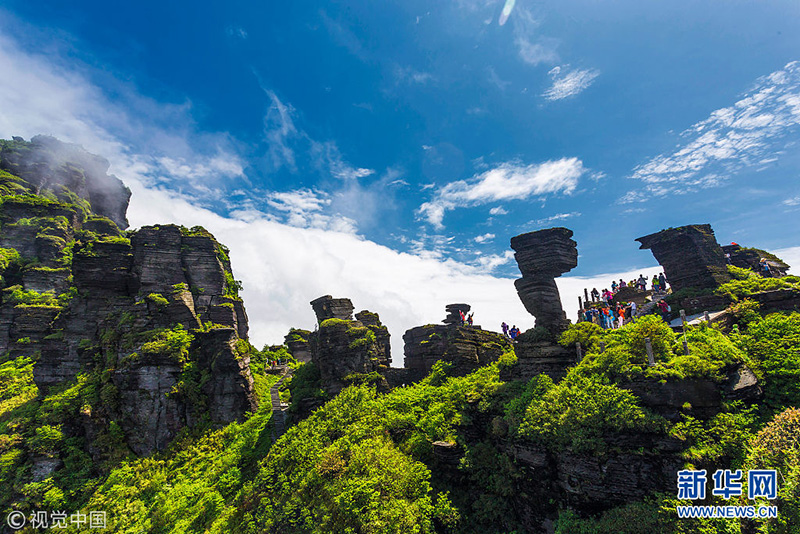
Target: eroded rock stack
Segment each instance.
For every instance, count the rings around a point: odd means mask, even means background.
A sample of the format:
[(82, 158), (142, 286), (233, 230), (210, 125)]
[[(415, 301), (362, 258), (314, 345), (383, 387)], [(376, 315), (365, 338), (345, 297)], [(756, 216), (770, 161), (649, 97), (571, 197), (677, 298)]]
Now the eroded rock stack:
[(428, 373), (437, 361), (443, 360), (453, 364), (452, 373), (458, 375), (466, 374), (484, 365), (494, 362), (511, 347), (510, 341), (501, 334), (485, 331), (477, 327), (460, 326), (460, 311), (468, 312), (471, 307), (467, 304), (450, 304), (445, 307), (448, 314), (444, 324), (419, 326), (406, 331), (403, 337), (405, 359), (404, 366), (408, 372), (409, 380), (416, 380)]
[(668, 229), (636, 239), (641, 244), (640, 249), (650, 249), (658, 263), (663, 267), (667, 280), (674, 292), (685, 288), (712, 289), (730, 280), (727, 270), (725, 256), (721, 246), (717, 242), (713, 230), (709, 224), (691, 225)]
[(319, 369), (322, 386), (329, 395), (336, 395), (345, 387), (354, 383), (369, 382), (379, 382), (385, 385), (383, 378), (378, 374), (389, 366), (391, 359), (388, 330), (381, 324), (378, 314), (364, 310), (357, 314), (358, 320), (353, 320), (352, 312), (354, 308), (350, 300), (345, 298), (335, 299), (328, 294), (311, 302), (319, 323), (319, 328), (312, 336), (312, 360)]
[(353, 320), (353, 313), (354, 307), (350, 299), (344, 298), (339, 298), (335, 299), (329, 295), (325, 295), (314, 300), (310, 303), (316, 315), (319, 324), (328, 319)]
[(470, 304), (457, 303), (455, 304), (449, 304), (445, 307), (447, 314), (446, 318), (443, 321), (444, 324), (451, 325), (462, 325), (461, 314), (467, 315), (471, 308)]
[(545, 328), (552, 333), (558, 333), (567, 327), (569, 323), (563, 310), (558, 289), (554, 279), (577, 266), (577, 254), (576, 242), (571, 239), (573, 232), (567, 228), (559, 227), (519, 235), (511, 238), (511, 248), (515, 250), (515, 258), (523, 277), (514, 282), (519, 296), (527, 311), (536, 317), (536, 326)]
[(292, 328), (284, 338), (284, 343), (287, 347), (290, 354), (299, 362), (305, 363), (311, 361), (312, 357), (310, 341), (311, 336), (311, 332), (307, 330), (297, 329)]
[(248, 355), (239, 342), (247, 337), (247, 319), (225, 248), (200, 226), (190, 230), (173, 225), (145, 227), (134, 233), (121, 232), (130, 193), (115, 177), (106, 175), (108, 162), (50, 138), (37, 138), (30, 144), (20, 139), (0, 142), (0, 168), (19, 175), (0, 172), (0, 258), (3, 292), (0, 307), (0, 350), (11, 358), (30, 357), (34, 360), (33, 377), (41, 395), (64, 384), (86, 389), (85, 395), (99, 395), (80, 425), (68, 424), (70, 438), (85, 439), (92, 454), (92, 438), (107, 432), (110, 420), (123, 431), (125, 444), (138, 455), (163, 449), (181, 429), (207, 417), (213, 423), (223, 424), (243, 417), (246, 412), (256, 408)]

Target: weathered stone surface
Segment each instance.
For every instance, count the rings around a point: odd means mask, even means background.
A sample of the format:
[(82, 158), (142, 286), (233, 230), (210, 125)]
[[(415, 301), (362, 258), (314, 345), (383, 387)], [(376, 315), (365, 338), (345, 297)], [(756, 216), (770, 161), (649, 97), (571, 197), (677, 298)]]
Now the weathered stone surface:
[(432, 445), (434, 457), (441, 463), (452, 465), (458, 465), (463, 455), (462, 449), (456, 443), (445, 441), (435, 441)]
[(675, 421), (679, 420), (681, 412), (703, 419), (708, 419), (721, 412), (723, 401), (738, 400), (753, 401), (759, 399), (762, 394), (761, 386), (755, 374), (745, 364), (736, 364), (723, 370), (726, 381), (721, 384), (709, 379), (696, 378), (679, 380), (674, 379), (665, 381), (643, 378), (620, 384), (621, 388), (629, 390), (639, 398), (642, 405), (665, 418)]
[(710, 224), (701, 224), (668, 229), (636, 239), (641, 245), (640, 249), (650, 249), (661, 266), (673, 291), (678, 291), (685, 288), (695, 288), (699, 289), (714, 288), (731, 279), (727, 272), (726, 261), (722, 248), (717, 242)]
[(311, 361), (312, 357), (311, 345), (310, 344), (311, 332), (307, 330), (297, 329), (291, 329), (284, 339), (284, 343), (287, 347), (290, 354), (299, 362), (306, 363)]
[(329, 295), (325, 295), (314, 300), (310, 303), (316, 315), (319, 324), (328, 319), (332, 319), (353, 320), (353, 313), (354, 307), (350, 299), (344, 298), (335, 299)]
[(378, 314), (367, 310), (363, 310), (355, 315), (356, 320), (368, 327), (375, 335), (377, 347), (377, 356), (384, 366), (390, 366), (392, 361), (391, 356), (391, 349), (390, 334), (385, 326), (381, 322)]
[(175, 436), (185, 420), (185, 407), (171, 400), (168, 396), (180, 378), (181, 366), (178, 362), (162, 356), (153, 356), (145, 358), (133, 365), (119, 369), (114, 373), (113, 382), (119, 392), (120, 412), (119, 424), (125, 432), (129, 446), (136, 454), (145, 455), (165, 448)]
[(427, 374), (438, 360), (443, 360), (453, 364), (452, 374), (462, 375), (495, 361), (512, 346), (510, 341), (500, 334), (479, 329), (452, 325), (426, 325), (407, 330), (403, 337), (405, 358), (404, 367), (418, 373)]
[(378, 359), (379, 349), (377, 343), (374, 338), (370, 339), (368, 335), (369, 329), (358, 321), (340, 320), (331, 324), (323, 324), (316, 333), (312, 358), (319, 370), (323, 389), (330, 395), (336, 395), (345, 387), (351, 384), (357, 375), (366, 375), (370, 373), (379, 371), (381, 365), (386, 363)]
[(564, 330), (569, 324), (561, 304), (559, 292), (554, 279), (577, 266), (577, 250), (575, 241), (571, 239), (573, 232), (566, 228), (558, 227), (519, 235), (511, 238), (511, 246), (515, 251), (515, 258), (523, 277), (515, 281), (517, 292), (527, 311), (536, 317), (536, 327), (543, 327), (556, 334)]
[(773, 276), (785, 276), (790, 268), (788, 264), (775, 258), (770, 254), (760, 249), (748, 248), (743, 248), (736, 244), (722, 246), (723, 254), (730, 254), (730, 260), (731, 264), (737, 267), (749, 269), (761, 275), (760, 260), (766, 258)]
[(465, 315), (470, 311), (471, 307), (469, 304), (457, 303), (455, 304), (449, 304), (445, 307), (447, 314), (446, 318), (442, 322), (449, 325), (461, 325), (461, 312)]
[(235, 329), (218, 329), (196, 333), (190, 351), (200, 368), (209, 370), (211, 377), (217, 377), (205, 383), (204, 390), (208, 397), (209, 403), (208, 414), (212, 422), (224, 424), (234, 420), (240, 420), (246, 412), (254, 412), (257, 407), (253, 393), (253, 381), (249, 366), (249, 356), (236, 354), (235, 343), (239, 338)]
[[(0, 307), (0, 351), (36, 359), (32, 374), (41, 394), (105, 363), (110, 371), (94, 381), (103, 403), (94, 404), (82, 423), (63, 426), (65, 435), (97, 436), (109, 421), (118, 421), (133, 452), (145, 455), (164, 448), (181, 429), (207, 417), (213, 424), (225, 424), (256, 408), (248, 356), (237, 351), (237, 341), (248, 334), (247, 317), (242, 301), (232, 297), (230, 262), (225, 248), (203, 229), (186, 230), (174, 225), (144, 227), (131, 235), (130, 244), (117, 225), (126, 226), (125, 214), (129, 193), (117, 179), (106, 175), (107, 165), (74, 147), (45, 139), (30, 146), (22, 141), (1, 144), (0, 166), (29, 181), (4, 177), (6, 187), (32, 194), (4, 198), (0, 206), (0, 245), (17, 249), (23, 261), (11, 259), (1, 274), (5, 289)], [(83, 206), (60, 204), (34, 194), (47, 190), (63, 201)], [(172, 344), (160, 335), (184, 340), (177, 354)], [(101, 456), (105, 452), (88, 441), (87, 452)], [(201, 322), (224, 325), (201, 331)], [(80, 197), (90, 202), (94, 213), (87, 213)], [(29, 265), (34, 257), (41, 262)]]
[(503, 370), (502, 376), (504, 380), (527, 380), (539, 374), (545, 374), (557, 381), (565, 376), (568, 368), (575, 365), (577, 361), (577, 354), (575, 350), (566, 349), (557, 344), (547, 341), (529, 341), (522, 335), (515, 344), (514, 348), (517, 358), (517, 364)]
[(680, 420), (680, 413), (687, 413), (695, 417), (706, 419), (720, 412), (722, 400), (722, 395), (716, 383), (707, 379), (668, 380), (663, 384), (660, 380), (642, 378), (624, 383), (618, 387), (631, 391), (641, 400), (641, 404), (656, 413), (668, 419), (675, 421)]
[(302, 349), (297, 338), (307, 339), (311, 352), (311, 358), (319, 370), (322, 386), (329, 395), (334, 395), (350, 384), (367, 380), (377, 380), (382, 388), (389, 388), (383, 378), (372, 373), (382, 372), (389, 367), (391, 360), (388, 330), (381, 323), (378, 314), (364, 310), (357, 314), (359, 320), (353, 320), (353, 306), (350, 300), (345, 298), (334, 299), (329, 294), (310, 302), (319, 322), (319, 329), (305, 338), (294, 329), (287, 337), (287, 342), (295, 342), (295, 348)]

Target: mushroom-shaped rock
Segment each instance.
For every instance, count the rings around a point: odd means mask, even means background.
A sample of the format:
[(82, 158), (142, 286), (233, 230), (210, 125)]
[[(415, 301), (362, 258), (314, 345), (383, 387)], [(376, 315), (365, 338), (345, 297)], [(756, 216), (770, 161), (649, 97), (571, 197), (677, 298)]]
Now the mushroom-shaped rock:
[(566, 228), (558, 227), (519, 235), (511, 238), (511, 246), (515, 251), (515, 258), (523, 277), (515, 281), (515, 286), (522, 302), (528, 312), (536, 317), (536, 327), (543, 326), (555, 334), (568, 326), (569, 322), (561, 304), (559, 292), (554, 279), (577, 266), (577, 251), (576, 242), (571, 239), (573, 232)]

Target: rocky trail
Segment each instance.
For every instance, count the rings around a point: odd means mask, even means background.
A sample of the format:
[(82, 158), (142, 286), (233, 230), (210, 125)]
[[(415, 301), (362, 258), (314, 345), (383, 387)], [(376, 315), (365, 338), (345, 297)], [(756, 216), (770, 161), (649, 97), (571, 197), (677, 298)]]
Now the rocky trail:
[(293, 370), (287, 366), (282, 366), (283, 370), (281, 377), (270, 389), (271, 400), (273, 415), (273, 431), (272, 442), (275, 443), (285, 431), (285, 416), (284, 407), (280, 398), (280, 388), (287, 378), (291, 377)]

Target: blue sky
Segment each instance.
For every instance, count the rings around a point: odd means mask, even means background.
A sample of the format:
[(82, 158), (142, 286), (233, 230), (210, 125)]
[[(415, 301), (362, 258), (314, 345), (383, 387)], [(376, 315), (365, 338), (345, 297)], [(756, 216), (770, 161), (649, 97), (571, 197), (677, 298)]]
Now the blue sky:
[[(19, 70), (0, 84), (0, 135), (52, 133), (106, 155), (125, 181), (228, 220), (273, 222), (277, 228), (313, 231), (333, 243), (339, 234), (462, 270), (458, 272), (504, 280), (519, 275), (508, 248), (510, 236), (559, 224), (573, 229), (581, 257), (572, 275), (590, 277), (654, 264), (648, 251), (638, 251), (634, 238), (671, 226), (710, 222), (721, 241), (778, 249), (797, 246), (800, 199), (800, 7), (796, 1), (662, 2), (607, 1), (515, 2), (480, 0), (377, 2), (77, 2), (7, 0), (0, 14), (4, 71)], [(132, 222), (148, 223), (147, 206), (132, 214)], [(348, 248), (324, 253), (347, 263)]]

